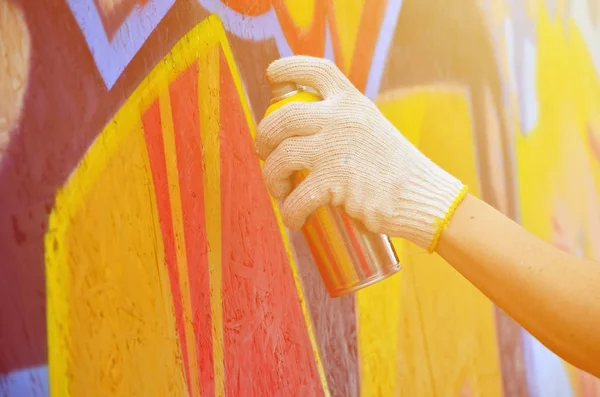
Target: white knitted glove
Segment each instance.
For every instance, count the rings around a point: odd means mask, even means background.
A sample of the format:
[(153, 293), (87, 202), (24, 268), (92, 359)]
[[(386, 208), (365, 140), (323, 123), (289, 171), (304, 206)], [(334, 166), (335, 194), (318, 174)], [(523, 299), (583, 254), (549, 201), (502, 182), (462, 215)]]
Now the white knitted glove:
[[(282, 217), (285, 225), (293, 229), (301, 228), (308, 217), (319, 207), (328, 204), (342, 207), (349, 216), (362, 222), (370, 231), (405, 238), (430, 251), (434, 250), (437, 239), (467, 189), (461, 182), (437, 166), (416, 148), (385, 118), (371, 101), (360, 93), (332, 62), (324, 59), (302, 56), (294, 56), (275, 61), (268, 68), (267, 75), (271, 83), (293, 82), (312, 87), (322, 96), (323, 101), (290, 103), (275, 111), (260, 122), (255, 143), (258, 156), (265, 161), (263, 171), (269, 191), (277, 199), (287, 197), (282, 207)], [(309, 176), (294, 189), (290, 177), (297, 170), (309, 170)]]

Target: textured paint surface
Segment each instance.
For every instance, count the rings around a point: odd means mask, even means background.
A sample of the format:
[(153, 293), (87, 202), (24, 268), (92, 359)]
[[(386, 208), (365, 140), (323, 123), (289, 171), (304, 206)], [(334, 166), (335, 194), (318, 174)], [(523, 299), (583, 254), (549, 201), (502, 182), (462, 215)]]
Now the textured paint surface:
[[(221, 176), (223, 284), (223, 309), (224, 359), (227, 395), (234, 395), (242, 390), (252, 395), (301, 393), (299, 395), (321, 395), (322, 391), (291, 272), (267, 192), (261, 181), (260, 167), (255, 157), (250, 133), (230, 73), (221, 73), (221, 133), (220, 138)], [(238, 200), (243, 194), (246, 200)]]
[[(383, 376), (373, 369), (373, 374), (365, 374), (364, 378), (374, 380), (369, 391), (365, 390), (364, 395), (439, 395), (445, 390), (453, 390), (452, 395), (458, 395), (463, 385), (468, 382), (473, 395), (501, 395), (501, 387), (493, 308), (489, 301), (437, 256), (427, 255), (416, 246), (396, 241), (397, 250), (403, 254), (403, 262), (406, 266), (398, 280), (389, 280), (380, 286), (359, 293), (359, 311), (367, 317), (358, 323), (370, 327), (379, 322), (378, 328), (395, 329), (385, 340), (375, 337), (377, 328), (361, 333), (366, 357), (377, 349), (383, 357), (372, 361), (375, 370), (381, 367), (380, 360), (390, 364), (389, 375)], [(477, 194), (480, 189), (474, 169), (475, 158), (473, 150), (468, 144), (472, 139), (468, 109), (464, 94), (450, 91), (444, 94), (439, 93), (397, 92), (378, 102), (383, 113), (418, 147), (439, 164), (470, 185), (472, 193)], [(373, 300), (389, 302), (381, 308), (386, 311), (377, 315), (370, 309)], [(435, 150), (438, 144), (444, 145), (446, 151)], [(452, 367), (448, 366), (447, 357), (452, 357)], [(461, 162), (455, 162), (454, 158), (461, 158)]]
[(600, 381), (562, 362), (489, 302), (436, 255), (428, 255), (404, 241), (394, 240), (404, 267), (401, 273), (354, 295), (332, 300), (327, 295), (303, 235), (284, 229), (277, 204), (268, 197), (252, 147), (255, 126), (268, 104), (269, 90), (263, 70), (276, 57), (298, 53), (329, 57), (378, 105), (386, 117), (431, 158), (470, 185), (472, 191), (544, 239), (576, 254), (600, 260), (600, 1), (592, 0), (551, 1), (467, 0), (457, 6), (442, 0), (313, 1), (181, 0), (61, 0), (54, 2), (0, 1), (0, 298), (0, 395), (173, 396), (269, 395), (278, 396), (600, 396)]

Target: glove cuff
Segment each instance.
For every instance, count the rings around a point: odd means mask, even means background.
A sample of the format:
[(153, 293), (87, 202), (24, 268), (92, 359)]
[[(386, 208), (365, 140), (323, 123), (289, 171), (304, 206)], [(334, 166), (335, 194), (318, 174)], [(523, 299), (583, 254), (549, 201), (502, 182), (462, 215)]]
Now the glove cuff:
[(433, 163), (430, 159), (425, 158), (423, 163), (415, 168), (410, 183), (405, 183), (399, 196), (401, 202), (397, 204), (402, 216), (397, 218), (398, 235), (411, 241), (425, 249), (430, 253), (434, 251), (441, 234), (448, 224), (456, 209), (466, 195), (469, 188), (460, 181)]

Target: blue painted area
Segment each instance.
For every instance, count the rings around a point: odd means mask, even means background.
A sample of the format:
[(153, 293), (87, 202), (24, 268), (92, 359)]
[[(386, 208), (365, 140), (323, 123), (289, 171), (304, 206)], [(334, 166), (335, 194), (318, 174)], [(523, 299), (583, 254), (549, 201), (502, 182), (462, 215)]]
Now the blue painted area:
[(522, 134), (527, 134), (535, 128), (538, 122), (539, 114), (539, 105), (537, 95), (537, 50), (532, 26), (527, 29), (522, 26), (525, 22), (508, 18), (504, 22), (504, 31), (508, 64), (513, 80), (513, 88), (517, 97), (519, 113), (519, 121)]
[(107, 37), (99, 12), (93, 0), (66, 0), (87, 42), (99, 72), (105, 83), (106, 87), (110, 90), (132, 59), (172, 6), (176, 0), (152, 0), (142, 7), (138, 5), (134, 11), (130, 14), (112, 38)]
[(530, 397), (573, 397), (573, 392), (566, 370), (566, 368), (562, 360), (543, 345), (526, 331), (523, 329), (523, 344), (526, 368), (527, 379)]
[(5, 374), (0, 374), (0, 397), (45, 397), (49, 396), (48, 366), (38, 366), (15, 371)]

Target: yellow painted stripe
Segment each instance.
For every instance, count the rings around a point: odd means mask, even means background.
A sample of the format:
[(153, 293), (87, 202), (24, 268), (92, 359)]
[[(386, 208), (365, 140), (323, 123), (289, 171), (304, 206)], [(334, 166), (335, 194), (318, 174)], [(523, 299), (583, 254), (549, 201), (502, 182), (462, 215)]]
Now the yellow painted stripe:
[[(401, 300), (400, 296), (402, 276), (401, 272), (367, 288), (357, 291), (356, 299), (358, 322), (358, 342), (359, 348), (361, 396), (395, 396), (399, 393), (397, 382), (399, 335)], [(394, 244), (397, 251), (404, 252), (400, 249), (399, 244)]]
[[(402, 305), (401, 299), (401, 289), (404, 270), (397, 274), (367, 288), (358, 291), (356, 295), (359, 357), (360, 363), (361, 396), (395, 396), (400, 394), (400, 388), (398, 382), (398, 359), (406, 355), (399, 351), (400, 345), (399, 336)], [(413, 113), (407, 112), (406, 108), (399, 105), (397, 97), (404, 98), (405, 96), (396, 93), (388, 98), (382, 98), (376, 103), (382, 112), (393, 121), (397, 121), (398, 114), (405, 116), (402, 121), (409, 126), (401, 130), (413, 144), (418, 144), (422, 124), (427, 106), (424, 100), (412, 100), (409, 110)], [(406, 253), (408, 244), (400, 239), (392, 239), (401, 264), (405, 264), (408, 257)], [(376, 304), (380, 302), (385, 302), (385, 304)]]
[(215, 383), (215, 396), (225, 396), (225, 380), (223, 338), (222, 278), (222, 248), (220, 177), (220, 156), (219, 133), (220, 129), (219, 62), (219, 51), (217, 47), (212, 47), (200, 56), (199, 63), (199, 83), (200, 133), (205, 166), (203, 174), (204, 184), (205, 214), (208, 248), (208, 258), (211, 305), (213, 355)]
[(193, 325), (193, 313), (191, 305), (191, 300), (186, 253), (185, 248), (184, 231), (177, 164), (176, 151), (170, 100), (168, 86), (164, 85), (159, 92), (159, 98), (162, 130), (163, 134), (165, 155), (174, 234), (175, 239), (179, 281), (181, 289), (181, 296), (176, 298), (181, 299), (184, 316), (184, 325), (188, 356), (189, 372), (192, 396), (200, 396), (199, 385), (199, 374)]
[[(67, 374), (68, 374), (70, 347), (69, 342), (70, 338), (69, 297), (71, 283), (70, 274), (67, 263), (66, 228), (69, 222), (67, 214), (54, 211), (50, 214), (48, 232), (45, 237), (45, 257), (47, 308), (47, 332), (49, 379), (50, 396), (70, 396)], [(68, 204), (64, 205), (56, 200), (60, 208), (69, 208)]]
[(316, 5), (316, 0), (283, 0), (286, 9), (282, 12), (287, 12), (289, 16), (297, 27), (302, 31), (306, 31), (310, 30), (314, 23), (316, 7), (326, 7), (323, 5)]
[(342, 57), (342, 65), (344, 72), (348, 74), (351, 68), (361, 21), (366, 0), (332, 0), (331, 4), (334, 24), (337, 28), (336, 36), (339, 41), (340, 52)]
[[(310, 313), (305, 300), (303, 291), (295, 261), (295, 258), (289, 240), (287, 230), (283, 224), (277, 202), (271, 199), (284, 246), (289, 260), (301, 307), (306, 324), (308, 333), (316, 363), (317, 368), (325, 395), (329, 396), (330, 394), (316, 338), (314, 334)], [(255, 135), (255, 122), (246, 99), (247, 97), (230, 47), (222, 24), (218, 17), (212, 15), (207, 19), (220, 39), (224, 55), (231, 71), (236, 89), (240, 96), (242, 108), (253, 139)]]

